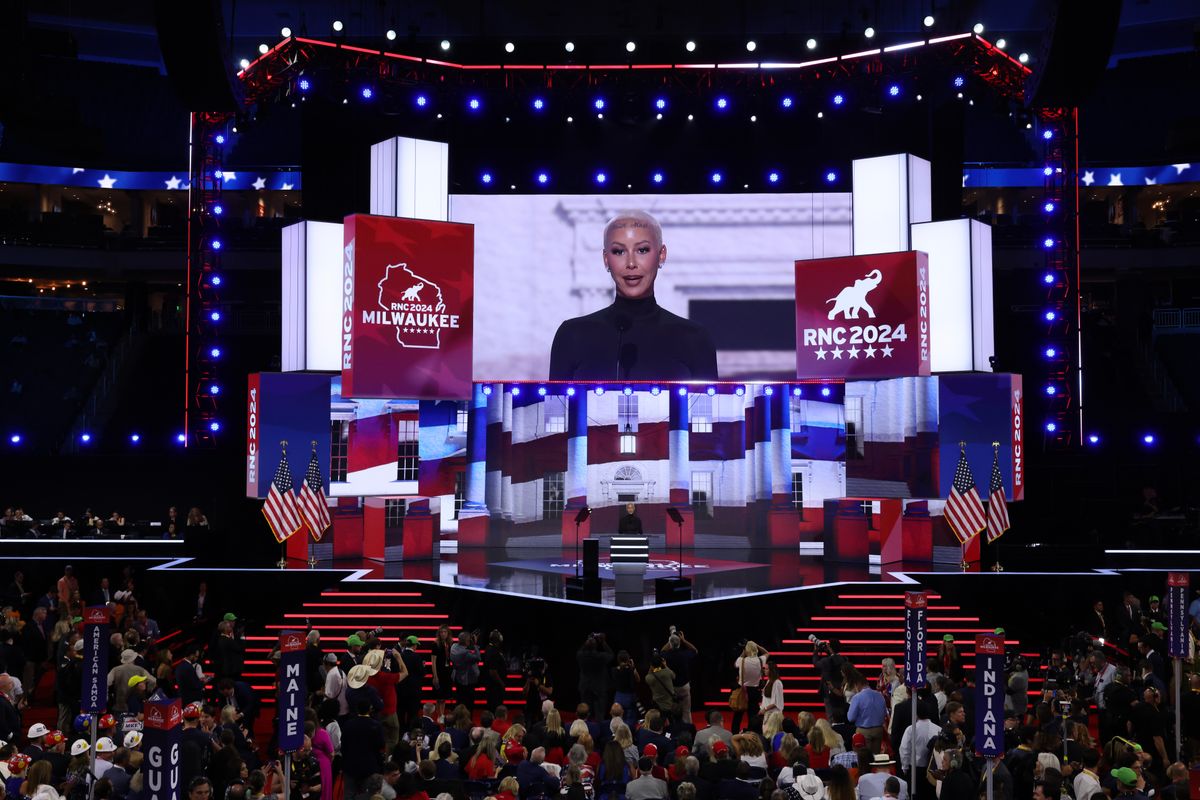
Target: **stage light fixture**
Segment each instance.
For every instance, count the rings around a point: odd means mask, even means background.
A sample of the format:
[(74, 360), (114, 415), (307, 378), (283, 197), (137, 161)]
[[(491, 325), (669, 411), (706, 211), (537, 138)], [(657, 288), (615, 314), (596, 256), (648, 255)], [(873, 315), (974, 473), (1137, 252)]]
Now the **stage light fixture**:
[(751, 124), (757, 122), (757, 116), (755, 115), (751, 115), (749, 119), (750, 119)]
[(806, 43), (807, 50), (814, 50), (817, 48), (818, 44), (817, 40), (814, 38), (809, 38)]
[(830, 170), (824, 176), (827, 183), (835, 183), (838, 178), (836, 171)]
[(1018, 55), (1018, 61), (1022, 64), (1027, 64), (1030, 59), (1029, 53), (1023, 52)]
[(388, 29), (385, 34), (386, 39), (389, 41), (395, 41), (397, 37), (397, 32), (393, 29)]
[(260, 54), (264, 55), (269, 52), (270, 48), (266, 43), (259, 43), (258, 50)]
[(1046, 273), (1043, 277), (1044, 284), (1051, 285), (1055, 282), (1055, 276), (1051, 273)]
[(625, 46), (626, 51), (629, 53), (633, 53), (636, 49), (636, 44), (632, 41), (628, 41)]
[(709, 386), (706, 390), (707, 395), (711, 397), (716, 395), (716, 391), (715, 387)]
[(1043, 210), (1047, 213), (1053, 213), (1055, 209), (1055, 205), (1053, 201), (1048, 201), (1043, 205)]
[(602, 172), (597, 172), (594, 179), (596, 183), (602, 185), (606, 183), (607, 179), (606, 173)]
[(1043, 247), (1046, 249), (1052, 249), (1055, 244), (1055, 240), (1050, 237), (1046, 237), (1043, 241)]
[(773, 184), (777, 183), (780, 179), (780, 174), (776, 171), (771, 171), (767, 177), (769, 182)]
[(739, 386), (735, 388), (735, 395), (740, 397), (745, 395), (745, 387)]
[(510, 391), (512, 396), (519, 396), (521, 391), (520, 386), (513, 386)]
[(768, 385), (764, 387), (764, 394), (768, 396), (772, 396), (774, 392), (773, 387)]
[(1042, 138), (1047, 141), (1051, 140), (1054, 134), (1052, 129), (1047, 129), (1042, 132)]
[(531, 103), (532, 108), (536, 111), (540, 111), (544, 109), (545, 105), (545, 101), (539, 97), (533, 99)]
[(20, 434), (15, 433), (10, 436), (10, 443), (14, 445), (18, 445), (23, 440)]
[(573, 117), (571, 116), (567, 116), (566, 118), (566, 122), (569, 123), (573, 123)]
[(677, 391), (678, 396), (686, 396), (689, 390), (684, 386), (680, 386)]
[(894, 98), (899, 96), (900, 92), (900, 86), (897, 84), (891, 84), (888, 89), (888, 95)]
[(490, 396), (492, 393), (492, 387), (486, 384), (482, 389), (483, 394), (486, 396)]
[(333, 20), (332, 27), (335, 32), (341, 32), (344, 28), (344, 23), (340, 20)]
[(226, 140), (224, 134), (217, 134), (214, 139), (216, 144), (220, 145), (224, 144)]
[(451, 48), (451, 44), (449, 40), (444, 39), (440, 43), (440, 49), (443, 51), (447, 51)]
[(655, 172), (652, 176), (652, 181), (656, 184), (660, 184), (664, 181), (665, 177), (662, 172)]
[(220, 286), (222, 283), (222, 276), (213, 274), (210, 280), (211, 284), (215, 286)]
[(1043, 175), (1048, 177), (1052, 175), (1054, 171), (1051, 166), (1047, 165), (1043, 170)]
[(368, 100), (372, 99), (373, 95), (373, 89), (370, 87), (364, 87), (361, 91), (361, 95), (364, 99)]
[(655, 102), (655, 108), (660, 111), (664, 110), (667, 106), (667, 99), (659, 97)]
[(311, 87), (310, 81), (306, 78), (302, 78), (298, 83), (298, 88), (303, 92), (307, 92)]
[(924, 26), (928, 28), (933, 26), (935, 23), (935, 18), (931, 15), (926, 15), (923, 20)]
[(837, 93), (833, 96), (832, 101), (835, 106), (841, 106), (845, 101), (845, 96), (841, 93)]
[(221, 355), (221, 351), (219, 347), (214, 347), (210, 349), (210, 357), (214, 359), (219, 359)]
[(693, 121), (694, 117), (694, 115), (692, 114), (688, 114), (687, 119), (689, 121)]
[(537, 389), (537, 394), (541, 397), (545, 397), (547, 393), (546, 387), (542, 386)]
[(1153, 433), (1146, 433), (1142, 438), (1143, 443), (1148, 446), (1155, 444), (1156, 438)]
[(80, 441), (84, 444), (89, 444), (92, 438), (90, 433), (85, 432), (80, 435)]
[(1046, 423), (1045, 428), (1047, 432), (1053, 433), (1057, 430), (1057, 426), (1055, 422), (1051, 421)]
[(210, 315), (211, 322), (219, 322), (221, 318), (221, 315), (219, 311), (213, 310)]
[(182, 444), (186, 443), (186, 434), (182, 433), (178, 433), (176, 437), (176, 442)]
[(650, 391), (651, 395), (656, 396), (660, 395), (661, 389), (657, 386), (653, 386)]
[(1089, 443), (1094, 446), (1099, 444), (1100, 440), (1100, 436), (1096, 434), (1091, 434), (1087, 437)]
[(216, 216), (221, 216), (223, 213), (223, 206), (219, 204), (213, 206), (212, 213)]
[(873, 27), (867, 27), (864, 32), (865, 38), (870, 39), (874, 38), (876, 32)]
[(633, 389), (629, 386), (625, 386), (622, 391), (625, 396), (629, 396), (633, 394)]
[(214, 250), (218, 250), (222, 249), (222, 243), (219, 239), (215, 239), (211, 241), (211, 245)]
[(250, 61), (244, 58), (239, 61), (239, 65), (242, 70), (248, 69), (250, 65)]
[(696, 43), (690, 40), (685, 43), (685, 50), (688, 52), (694, 52), (696, 49)]
[(986, 28), (982, 22), (977, 22), (973, 27), (973, 32), (978, 35), (982, 34)]
[(710, 181), (714, 184), (719, 184), (723, 178), (722, 174), (718, 170), (710, 175)]
[(965, 79), (963, 76), (959, 75), (954, 77), (952, 83), (955, 88), (961, 88), (965, 86)]
[(787, 109), (793, 108), (794, 101), (791, 96), (784, 96), (780, 102), (782, 108)]
[(215, 420), (210, 423), (210, 430), (213, 432), (218, 432), (220, 429), (220, 423)]
[(601, 111), (604, 109), (606, 104), (604, 98), (596, 98), (593, 102), (593, 106), (597, 111)]
[(745, 48), (749, 52), (755, 52), (757, 45), (754, 40), (750, 40), (746, 42)]
[(566, 387), (566, 394), (569, 398), (575, 396), (576, 392), (575, 387)]
[(1004, 50), (1007, 46), (1007, 42), (1005, 38), (1000, 38), (996, 40), (995, 44), (998, 49)]
[(802, 396), (803, 392), (802, 387), (797, 386), (793, 388), (792, 392), (793, 396), (798, 397)]
[(715, 102), (716, 108), (720, 110), (725, 110), (728, 106), (729, 101), (727, 97), (722, 96), (717, 98)]
[(827, 386), (823, 386), (820, 391), (822, 397), (827, 397), (831, 396), (832, 390)]
[(605, 390), (602, 386), (599, 386), (595, 387), (594, 392), (597, 396), (603, 395)]
[(280, 33), (283, 38), (290, 38), (292, 35), (292, 31), (289, 27), (285, 26), (281, 29)]
[(471, 97), (468, 102), (468, 106), (470, 110), (475, 111), (479, 110), (481, 106), (481, 101), (475, 97)]
[(136, 433), (132, 433), (129, 438), (131, 443), (135, 445), (139, 443), (141, 439), (140, 434)]
[(423, 108), (427, 106), (428, 102), (428, 99), (425, 95), (421, 94), (415, 97), (414, 102), (418, 107)]
[(548, 173), (544, 172), (537, 173), (536, 179), (539, 184), (544, 185), (548, 183), (549, 177)]
[(515, 52), (515, 44), (512, 42), (506, 42), (504, 46), (505, 52), (510, 54)]
[(480, 179), (483, 184), (491, 184), (493, 180), (492, 175), (488, 172), (483, 172)]
[(1050, 322), (1054, 321), (1057, 317), (1056, 312), (1052, 310), (1045, 311), (1044, 317), (1046, 321)]
[(922, 94), (918, 93), (916, 96), (916, 100), (918, 101), (922, 101), (924, 99), (923, 98)]
[(1045, 357), (1048, 359), (1054, 359), (1057, 355), (1057, 350), (1053, 347), (1048, 347), (1045, 351)]
[(564, 46), (565, 51), (569, 53), (574, 52), (575, 48), (575, 44), (571, 41), (567, 41)]
[(1052, 396), (1056, 395), (1057, 391), (1056, 387), (1053, 385), (1047, 385), (1045, 388), (1045, 392), (1048, 396)]

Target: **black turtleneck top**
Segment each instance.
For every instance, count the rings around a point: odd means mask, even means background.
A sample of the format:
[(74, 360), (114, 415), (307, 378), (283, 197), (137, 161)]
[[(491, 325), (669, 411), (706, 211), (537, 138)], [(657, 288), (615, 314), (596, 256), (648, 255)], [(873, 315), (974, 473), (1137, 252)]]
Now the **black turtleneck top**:
[(718, 380), (715, 349), (710, 335), (703, 327), (661, 308), (653, 298), (629, 299), (618, 295), (610, 306), (590, 314), (564, 321), (556, 332), (551, 353), (549, 380)]

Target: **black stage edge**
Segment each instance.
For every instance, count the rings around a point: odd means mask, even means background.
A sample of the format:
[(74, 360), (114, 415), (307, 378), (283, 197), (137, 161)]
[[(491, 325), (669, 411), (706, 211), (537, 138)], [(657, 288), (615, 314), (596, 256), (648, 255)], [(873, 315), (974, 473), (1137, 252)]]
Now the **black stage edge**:
[(692, 579), (679, 577), (677, 578), (659, 578), (655, 580), (655, 601), (656, 605), (679, 602), (689, 602), (692, 598)]

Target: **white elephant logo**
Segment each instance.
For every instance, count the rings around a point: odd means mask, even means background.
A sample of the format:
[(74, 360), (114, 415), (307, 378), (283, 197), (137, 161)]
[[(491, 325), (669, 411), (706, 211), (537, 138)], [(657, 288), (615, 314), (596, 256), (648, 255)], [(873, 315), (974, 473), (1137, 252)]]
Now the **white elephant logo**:
[(421, 282), (404, 290), (401, 297), (402, 302), (419, 302), (420, 298), (420, 292), (424, 289), (425, 283)]
[(879, 286), (883, 276), (879, 270), (875, 269), (868, 273), (864, 278), (855, 280), (853, 285), (844, 288), (834, 297), (825, 302), (835, 304), (828, 314), (828, 319), (833, 320), (837, 314), (841, 313), (845, 319), (857, 319), (860, 311), (865, 311), (868, 317), (874, 319), (876, 315), (873, 309), (867, 302), (867, 294)]

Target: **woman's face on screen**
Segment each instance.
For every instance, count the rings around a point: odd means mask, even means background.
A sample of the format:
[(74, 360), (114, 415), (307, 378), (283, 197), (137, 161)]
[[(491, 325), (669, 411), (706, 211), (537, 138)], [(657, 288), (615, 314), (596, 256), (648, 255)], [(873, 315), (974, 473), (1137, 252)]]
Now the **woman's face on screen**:
[(639, 299), (653, 296), (653, 288), (657, 273), (666, 256), (666, 248), (656, 240), (652, 229), (636, 220), (627, 220), (625, 224), (614, 226), (609, 232), (604, 252), (604, 262), (613, 279), (618, 295), (630, 299)]

